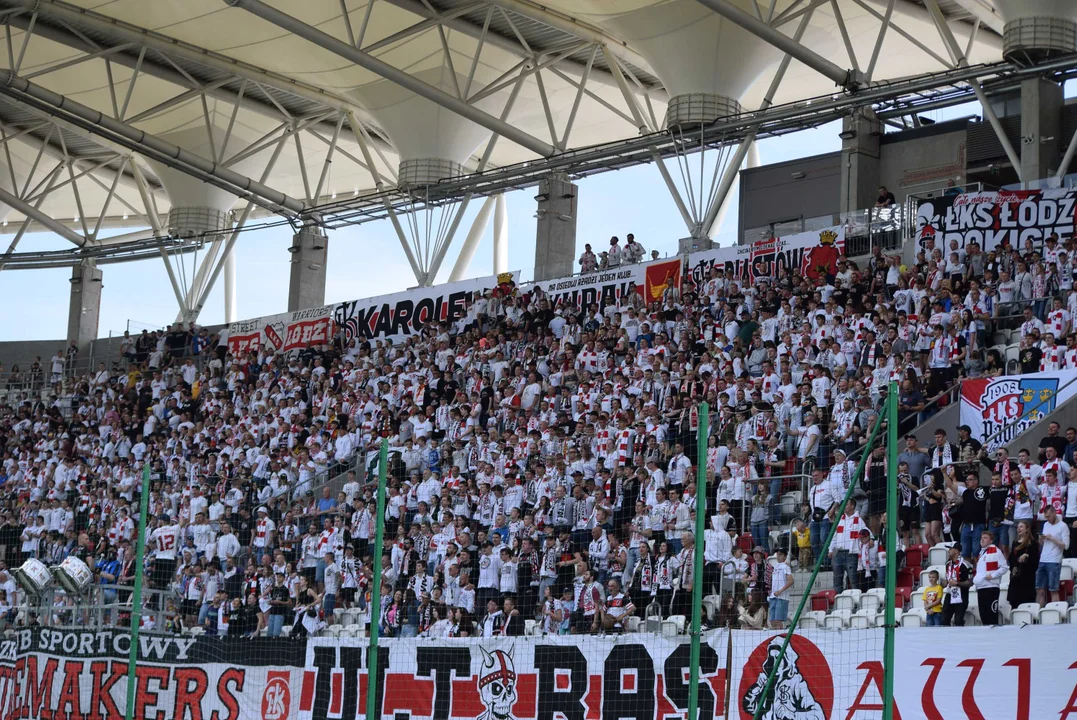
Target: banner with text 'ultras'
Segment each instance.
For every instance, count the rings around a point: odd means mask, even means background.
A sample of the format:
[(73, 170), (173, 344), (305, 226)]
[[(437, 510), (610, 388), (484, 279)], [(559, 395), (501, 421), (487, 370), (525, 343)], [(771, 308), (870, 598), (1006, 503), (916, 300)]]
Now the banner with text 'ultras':
[(753, 283), (760, 278), (780, 278), (788, 272), (794, 275), (816, 279), (836, 272), (838, 258), (845, 253), (845, 229), (842, 225), (814, 231), (808, 231), (747, 244), (720, 248), (691, 254), (689, 258), (692, 280), (699, 288), (710, 278), (712, 267), (722, 268), (726, 279), (733, 279), (743, 283)]
[[(691, 654), (688, 638), (639, 633), (616, 636), (565, 636), (434, 639), (385, 639), (379, 648), (376, 681), (368, 682), (369, 642), (366, 638), (256, 639), (141, 635), (134, 716), (141, 719), (201, 718), (209, 720), (361, 720), (365, 715), (367, 693), (374, 687), (376, 715), (383, 720), (645, 720), (684, 717), (688, 707)], [(894, 718), (1014, 718), (1070, 720), (1077, 718), (1077, 644), (1067, 641), (1073, 631), (1065, 625), (1017, 627), (897, 628)], [(796, 634), (779, 663), (783, 636), (773, 631), (710, 631), (704, 634), (699, 659), (699, 720), (751, 720), (758, 710), (766, 720), (845, 720), (881, 717), (883, 683), (883, 629), (812, 630)], [(36, 628), (16, 630), (0, 641), (0, 717), (51, 720), (61, 718), (112, 719), (126, 716), (128, 634), (104, 630)]]
[(989, 453), (1005, 445), (1041, 420), (1077, 393), (1077, 369), (1001, 377), (966, 380), (961, 383), (960, 423), (971, 427), (971, 436), (981, 442)]
[(1063, 241), (1074, 234), (1077, 202), (1077, 191), (1071, 189), (1019, 190), (959, 194), (918, 200), (915, 222), (915, 235), (920, 250), (940, 249), (946, 260), (951, 251), (976, 243), (984, 253), (995, 250), (1005, 241), (1023, 253), (1028, 245), (1039, 252), (1044, 246), (1045, 239), (1054, 233)]

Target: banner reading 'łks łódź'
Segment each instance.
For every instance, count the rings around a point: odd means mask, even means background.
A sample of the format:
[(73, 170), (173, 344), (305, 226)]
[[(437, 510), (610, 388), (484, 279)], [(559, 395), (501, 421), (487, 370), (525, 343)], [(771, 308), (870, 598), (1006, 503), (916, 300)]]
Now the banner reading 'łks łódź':
[(971, 428), (971, 436), (981, 442), (989, 453), (1004, 445), (1029, 428), (1064, 402), (1077, 393), (1077, 383), (1072, 382), (1077, 376), (1077, 369), (993, 378), (962, 381), (960, 415), (961, 423)]
[(1074, 234), (1077, 191), (1059, 189), (1055, 190), (1025, 190), (971, 193), (919, 200), (916, 218), (916, 238), (921, 249), (936, 248), (948, 256), (953, 240), (961, 250), (974, 241), (984, 253), (994, 250), (1006, 239), (1013, 248), (1023, 251), (1029, 241), (1037, 251), (1042, 248), (1047, 237), (1053, 233), (1063, 240)]

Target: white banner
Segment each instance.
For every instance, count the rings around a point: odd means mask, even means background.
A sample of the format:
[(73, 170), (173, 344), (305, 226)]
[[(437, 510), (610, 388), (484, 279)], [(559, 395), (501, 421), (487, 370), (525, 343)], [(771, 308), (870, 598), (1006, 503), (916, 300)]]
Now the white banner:
[(961, 383), (960, 423), (971, 427), (971, 436), (981, 442), (989, 453), (1007, 444), (1077, 393), (1077, 370), (1064, 370), (994, 378), (966, 380)]
[(835, 273), (837, 260), (844, 251), (845, 241), (845, 229), (842, 225), (816, 231), (809, 231), (760, 241), (750, 244), (727, 247), (691, 254), (689, 258), (693, 282), (699, 287), (709, 279), (711, 269), (716, 265), (724, 269), (726, 277), (750, 283), (761, 277), (780, 277), (788, 270), (795, 276), (800, 275), (814, 278)]
[[(634, 634), (618, 636), (507, 637), (484, 639), (384, 639), (379, 647), (376, 712), (384, 720), (659, 720), (685, 716), (688, 704), (691, 652), (687, 637)], [(307, 640), (141, 636), (135, 717), (146, 720), (360, 720), (365, 717), (370, 639), (320, 637)], [(1077, 650), (1071, 625), (1017, 627), (901, 628), (896, 631), (895, 719), (1074, 720), (1077, 716)], [(884, 633), (882, 629), (833, 631), (813, 630), (795, 636), (768, 692), (765, 684), (785, 637), (777, 632), (735, 630), (707, 632), (699, 654), (699, 720), (729, 719), (750, 720), (760, 706), (764, 720), (879, 720), (882, 711)], [(111, 720), (125, 716), (128, 635), (112, 631), (23, 629), (0, 641), (0, 718)]]
[(1045, 239), (1054, 232), (1063, 241), (1074, 234), (1077, 191), (1057, 189), (1053, 190), (1024, 190), (969, 193), (920, 200), (917, 208), (916, 235), (920, 248), (925, 249), (934, 246), (948, 256), (953, 240), (961, 249), (974, 241), (984, 253), (994, 250), (1006, 239), (1013, 248), (1023, 251), (1028, 242), (1037, 250), (1043, 249)]
[(547, 295), (554, 306), (562, 305), (577, 308), (585, 308), (593, 304), (605, 304), (614, 303), (632, 291), (640, 293), (648, 305), (660, 301), (666, 288), (672, 285), (679, 288), (683, 273), (682, 260), (679, 256), (643, 264), (631, 264), (587, 274), (530, 283), (521, 288), (521, 292), (528, 293), (539, 287)]
[(328, 305), (315, 308), (297, 311), (232, 323), (229, 325), (228, 344), (229, 352), (236, 354), (255, 351), (263, 345), (274, 350), (283, 351), (330, 343), (333, 335), (333, 305)]
[(455, 322), (465, 316), (469, 303), (486, 291), (496, 288), (499, 284), (518, 281), (518, 272), (476, 278), (430, 287), (422, 287), (388, 295), (338, 303), (333, 310), (333, 318), (338, 327), (343, 328), (346, 343), (353, 339), (402, 341), (431, 323)]

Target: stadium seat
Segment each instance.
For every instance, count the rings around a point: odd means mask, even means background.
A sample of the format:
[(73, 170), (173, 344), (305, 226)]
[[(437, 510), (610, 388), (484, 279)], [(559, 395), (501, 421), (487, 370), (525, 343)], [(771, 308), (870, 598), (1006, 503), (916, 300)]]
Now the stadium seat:
[(1063, 558), (1062, 563), (1063, 572), (1068, 567), (1070, 571), (1072, 577), (1077, 577), (1077, 558)]
[(915, 580), (917, 576), (914, 570), (909, 568), (901, 568), (897, 574), (897, 585), (899, 589), (904, 588), (912, 590), (911, 589), (915, 583)]
[(974, 610), (978, 609), (978, 594), (975, 587), (969, 589), (968, 602), (968, 610)]
[(323, 629), (322, 634), (324, 636), (332, 637), (336, 638), (340, 637), (341, 631), (343, 630), (342, 626), (338, 625), (329, 625)]
[(1070, 580), (1074, 579), (1074, 575), (1073, 566), (1063, 564), (1060, 569), (1060, 580)]
[(706, 596), (702, 601), (703, 620), (708, 623), (713, 622), (718, 610), (718, 606), (712, 598), (716, 596)]
[(1009, 344), (1019, 345), (1022, 336), (1022, 332), (1020, 328), (1016, 328), (1011, 330), (1009, 336)]
[(829, 611), (834, 604), (836, 595), (835, 590), (826, 590), (814, 593), (811, 597), (811, 606), (812, 610), (825, 612)]
[[(870, 591), (861, 595), (859, 605), (861, 611), (868, 610), (874, 613), (879, 611), (885, 606), (885, 595), (881, 596)], [(875, 588), (877, 589), (882, 590), (881, 588)]]
[(850, 629), (868, 629), (875, 626), (874, 625), (875, 620), (874, 615), (869, 616), (861, 615), (857, 613), (850, 618)]
[(914, 569), (921, 568), (925, 560), (929, 555), (930, 547), (923, 544), (911, 545), (906, 551), (905, 561), (906, 567)]
[(1067, 612), (1068, 622), (1071, 624), (1077, 624), (1077, 606), (1071, 606)]
[(1012, 609), (1009, 603), (1004, 598), (1000, 598), (998, 605), (998, 612), (1003, 624), (1009, 623)]
[(339, 632), (339, 637), (344, 638), (352, 638), (356, 637), (356, 628), (359, 626), (353, 625), (349, 625), (345, 626), (342, 626)]
[(859, 606), (860, 590), (845, 590), (837, 595), (834, 600), (834, 610), (841, 610), (845, 609), (854, 612)]
[(346, 625), (351, 623), (344, 622), (343, 616), (349, 611), (345, 608), (335, 608), (332, 613), (332, 620), (333, 624), (342, 625)]
[(1010, 617), (1010, 624), (1019, 626), (1030, 625), (1034, 624), (1035, 616), (1030, 611), (1018, 608), (1012, 611)]
[(671, 622), (677, 627), (677, 634), (681, 634), (684, 632), (686, 624), (686, 616), (682, 615), (671, 615), (666, 620), (667, 622)]
[(802, 618), (810, 618), (814, 620), (817, 626), (821, 627), (825, 621), (827, 613), (823, 611), (813, 610), (804, 613)]
[(926, 611), (922, 608), (915, 608), (903, 613), (900, 623), (901, 627), (921, 627), (926, 625)]
[(751, 534), (747, 533), (742, 533), (738, 539), (738, 544), (744, 553), (749, 554), (752, 552), (753, 546), (753, 542)]
[(1060, 598), (1064, 600), (1069, 600), (1072, 596), (1074, 591), (1075, 583), (1075, 579), (1070, 579), (1066, 580), (1061, 580), (1059, 588)]
[(802, 616), (798, 626), (798, 630), (809, 630), (818, 629), (820, 626), (817, 620), (814, 618)]
[(922, 590), (916, 590), (911, 595), (911, 609), (921, 609), (925, 608), (923, 596), (925, 592)]
[(1056, 608), (1046, 608), (1041, 609), (1038, 619), (1039, 625), (1057, 625), (1063, 623), (1066, 616)]
[(895, 595), (902, 598), (900, 606), (901, 609), (908, 605), (911, 598), (911, 587), (903, 587), (899, 585), (895, 590)]
[[(642, 623), (642, 618), (631, 616), (625, 619), (624, 625), (627, 632), (638, 632)], [(539, 634), (540, 628), (536, 628), (536, 634)]]
[(830, 630), (838, 630), (848, 628), (852, 613), (848, 610), (835, 610), (827, 615), (824, 624), (824, 628)]
[(524, 619), (524, 635), (529, 636), (535, 635), (535, 631), (538, 625), (536, 621), (532, 619)]
[(928, 555), (928, 564), (931, 566), (941, 566), (945, 567), (947, 560), (948, 551), (947, 544), (943, 543), (939, 543), (929, 548)]
[(936, 565), (931, 565), (922, 571), (919, 576), (919, 587), (925, 587), (928, 583), (928, 579), (929, 573), (933, 571), (938, 573), (940, 580), (945, 577), (945, 565), (938, 566)]
[(664, 620), (661, 624), (661, 635), (669, 637), (676, 637), (679, 633), (677, 624), (670, 620)]
[(1053, 609), (1058, 610), (1064, 617), (1068, 612), (1070, 607), (1068, 602), (1062, 601), (1055, 601), (1053, 602), (1049, 602), (1045, 605), (1044, 609)]

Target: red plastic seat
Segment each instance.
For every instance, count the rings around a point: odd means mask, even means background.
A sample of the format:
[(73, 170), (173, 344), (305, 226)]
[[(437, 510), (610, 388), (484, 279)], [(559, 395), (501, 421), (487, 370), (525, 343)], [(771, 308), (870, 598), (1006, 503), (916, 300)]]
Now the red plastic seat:
[(738, 544), (743, 551), (747, 554), (751, 553), (753, 549), (753, 540), (750, 533), (744, 533), (738, 537)]
[(900, 608), (903, 609), (908, 605), (911, 599), (911, 586), (903, 586), (899, 584), (895, 591), (895, 606), (899, 602), (897, 598), (900, 598)]
[(905, 563), (907, 568), (916, 569), (922, 568), (926, 556), (927, 558), (927, 551), (923, 549), (927, 546), (917, 545), (913, 545), (907, 549), (905, 557)]
[(833, 605), (837, 593), (833, 590), (826, 590), (814, 593), (811, 597), (811, 607), (812, 611), (818, 611), (829, 612)]
[(914, 585), (920, 571), (907, 567), (899, 570), (897, 574), (897, 584), (898, 588), (908, 588), (911, 595), (911, 589)]
[(1061, 580), (1059, 588), (1060, 600), (1068, 600), (1073, 595), (1075, 584), (1075, 580)]

